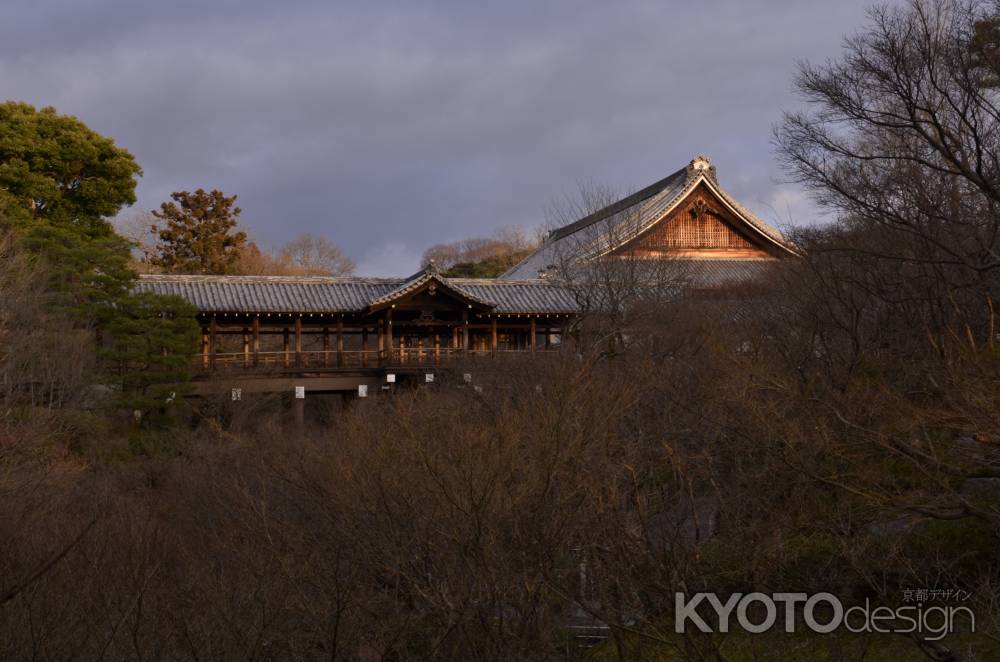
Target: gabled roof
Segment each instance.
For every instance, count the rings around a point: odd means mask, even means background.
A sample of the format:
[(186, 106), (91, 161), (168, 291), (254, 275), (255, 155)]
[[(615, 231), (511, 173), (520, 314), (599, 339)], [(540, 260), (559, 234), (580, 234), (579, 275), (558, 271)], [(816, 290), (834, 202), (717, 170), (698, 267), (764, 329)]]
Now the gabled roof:
[(685, 167), (649, 186), (575, 222), (552, 231), (539, 248), (504, 274), (500, 278), (535, 278), (568, 261), (583, 261), (603, 256), (624, 245), (663, 219), (700, 185), (705, 185), (741, 223), (745, 232), (778, 253), (794, 254), (794, 250), (779, 231), (762, 220), (737, 201), (719, 185), (714, 167), (706, 157), (698, 155)]
[(549, 240), (556, 240), (575, 233), (627, 210), (652, 197), (666, 191), (679, 191), (685, 183), (687, 168), (685, 167), (641, 190), (617, 201), (570, 224), (553, 230), (549, 235)]
[(403, 281), (399, 286), (371, 301), (368, 307), (369, 311), (376, 311), (392, 304), (420, 291), (433, 283), (456, 298), (464, 303), (488, 309), (492, 309), (495, 305), (488, 301), (480, 298), (452, 285), (449, 279), (443, 277), (439, 272), (434, 262), (432, 260), (427, 266)]

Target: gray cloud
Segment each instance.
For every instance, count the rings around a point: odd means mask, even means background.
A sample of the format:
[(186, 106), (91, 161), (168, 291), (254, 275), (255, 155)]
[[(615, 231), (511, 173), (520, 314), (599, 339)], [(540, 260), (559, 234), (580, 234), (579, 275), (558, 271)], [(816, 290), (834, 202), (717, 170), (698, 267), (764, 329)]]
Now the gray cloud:
[(248, 229), (262, 244), (277, 244), (302, 231), (320, 232), (338, 241), (368, 273), (403, 274), (412, 271), (422, 250), (433, 243), (489, 233), (506, 224), (541, 224), (545, 206), (584, 178), (632, 189), (658, 179), (703, 151), (713, 157), (724, 185), (767, 219), (811, 222), (815, 211), (799, 191), (781, 183), (769, 144), (771, 126), (795, 103), (789, 84), (796, 60), (836, 57), (843, 36), (862, 26), (868, 0), (822, 1), (589, 2), (425, 3), (360, 3), (170, 2), (38, 0), (7, 7), (0, 29), (0, 88), (5, 96), (72, 113), (134, 152), (146, 172), (139, 188), (139, 208), (153, 208), (173, 190), (203, 186), (238, 194)]

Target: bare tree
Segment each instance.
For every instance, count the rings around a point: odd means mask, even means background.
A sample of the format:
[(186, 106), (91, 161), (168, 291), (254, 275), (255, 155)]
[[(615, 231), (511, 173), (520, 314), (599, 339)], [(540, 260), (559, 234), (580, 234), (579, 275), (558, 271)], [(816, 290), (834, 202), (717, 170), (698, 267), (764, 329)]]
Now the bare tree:
[(866, 251), (882, 259), (921, 266), (922, 273), (957, 288), (971, 287), (992, 289), (1000, 258), (1000, 103), (993, 70), (981, 55), (991, 33), (980, 28), (995, 17), (995, 5), (977, 0), (910, 0), (905, 6), (872, 8), (870, 27), (848, 40), (843, 59), (823, 65), (802, 65), (795, 85), (812, 110), (788, 114), (774, 136), (778, 151), (790, 173), (847, 224), (864, 231), (880, 228), (896, 237), (892, 242), (876, 242)]
[[(650, 259), (622, 248), (643, 230), (642, 204), (636, 204), (589, 225), (559, 240), (549, 251), (550, 264), (544, 275), (571, 292), (580, 311), (570, 332), (588, 349), (613, 354), (624, 350), (633, 343), (648, 339), (650, 328), (641, 328), (656, 317), (661, 323), (671, 304), (682, 297), (690, 263), (661, 256)], [(570, 197), (549, 207), (549, 226), (563, 226), (606, 208), (623, 197), (612, 189), (591, 184), (583, 184), (576, 199)]]
[[(519, 226), (509, 226), (499, 229), (492, 238), (472, 238), (455, 242), (434, 245), (426, 250), (422, 257), (422, 264), (426, 265), (432, 261), (443, 271), (447, 272), (459, 266), (461, 271), (476, 272), (475, 265), (483, 265), (483, 275), (490, 277), (498, 275), (516, 264), (537, 246), (538, 241), (532, 238), (525, 229)], [(481, 275), (475, 272), (468, 275)]]
[(354, 272), (355, 265), (334, 242), (324, 237), (307, 233), (301, 235), (282, 246), (279, 252), (279, 261), (290, 269), (298, 271), (303, 275), (316, 275), (337, 276), (348, 275)]
[(93, 330), (81, 327), (78, 321), (57, 307), (55, 297), (47, 287), (49, 276), (44, 263), (37, 257), (22, 249), (13, 234), (0, 235), (0, 357), (0, 393), (7, 406), (22, 404), (52, 408), (84, 400), (84, 388), (89, 374), (95, 367), (95, 347)]

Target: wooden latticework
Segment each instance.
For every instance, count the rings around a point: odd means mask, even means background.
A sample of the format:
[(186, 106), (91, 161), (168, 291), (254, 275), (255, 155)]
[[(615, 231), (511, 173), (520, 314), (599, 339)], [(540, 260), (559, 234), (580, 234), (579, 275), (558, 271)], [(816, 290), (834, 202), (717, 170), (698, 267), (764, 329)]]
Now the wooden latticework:
[(700, 198), (688, 208), (659, 226), (639, 241), (635, 248), (649, 250), (694, 249), (751, 249), (755, 246), (745, 237), (730, 226), (716, 210), (708, 208)]

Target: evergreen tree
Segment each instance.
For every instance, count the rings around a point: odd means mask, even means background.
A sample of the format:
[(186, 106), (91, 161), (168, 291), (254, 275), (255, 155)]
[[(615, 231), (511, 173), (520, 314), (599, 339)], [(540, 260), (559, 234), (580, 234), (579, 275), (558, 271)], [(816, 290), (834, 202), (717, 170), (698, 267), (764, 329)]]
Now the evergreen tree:
[(130, 290), (135, 274), (128, 269), (129, 243), (115, 233), (107, 218), (135, 201), (136, 178), (142, 171), (129, 152), (116, 146), (112, 140), (93, 131), (73, 116), (59, 115), (52, 107), (38, 110), (26, 103), (0, 102), (0, 211), (5, 220), (3, 229), (15, 232), (24, 247), (44, 261), (52, 290), (62, 295), (55, 300), (77, 311), (81, 324), (90, 324), (97, 316), (97, 308), (108, 306)]
[[(163, 402), (161, 390), (180, 392), (175, 383), (187, 380), (183, 370), (196, 350), (197, 327), (192, 309), (175, 298), (133, 293), (135, 273), (128, 268), (131, 243), (116, 234), (107, 219), (135, 200), (135, 179), (142, 171), (129, 152), (115, 146), (113, 141), (92, 131), (76, 118), (60, 115), (51, 107), (38, 111), (26, 103), (0, 103), (0, 231), (15, 235), (17, 246), (33, 259), (44, 285), (46, 305), (64, 317), (77, 330), (98, 331), (108, 347), (101, 355), (121, 373), (122, 366), (137, 366), (137, 375), (121, 378), (122, 390), (116, 404), (151, 406), (151, 401)], [(105, 372), (94, 376), (97, 381), (106, 382), (111, 374)]]
[(111, 366), (117, 378), (118, 392), (113, 404), (142, 412), (144, 419), (150, 412), (161, 412), (171, 405), (176, 403), (189, 392), (189, 368), (199, 335), (199, 327), (192, 322), (197, 311), (185, 300), (176, 296), (165, 296), (148, 293), (137, 293), (122, 298), (104, 325), (111, 339), (99, 353)]
[(135, 202), (136, 176), (141, 175), (141, 169), (129, 152), (116, 146), (112, 140), (94, 132), (76, 118), (59, 114), (51, 107), (38, 110), (25, 102), (0, 102), (0, 205), (12, 221), (22, 225), (30, 222), (71, 227), (86, 237), (108, 236), (114, 233), (106, 218), (115, 215), (122, 207)]
[(208, 192), (199, 188), (193, 193), (185, 191), (171, 193), (172, 202), (162, 203), (159, 211), (152, 211), (153, 216), (165, 222), (162, 227), (155, 225), (151, 228), (160, 238), (148, 262), (170, 273), (226, 274), (234, 272), (247, 241), (246, 233), (236, 230), (241, 209), (235, 206), (236, 196), (226, 197), (219, 189)]

